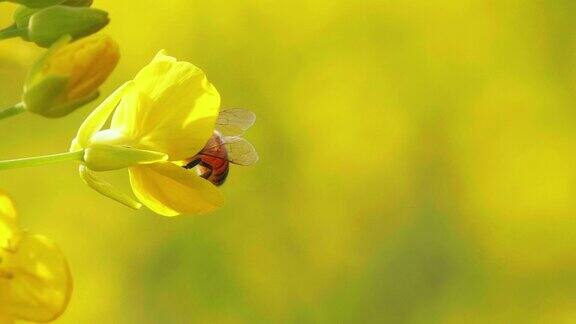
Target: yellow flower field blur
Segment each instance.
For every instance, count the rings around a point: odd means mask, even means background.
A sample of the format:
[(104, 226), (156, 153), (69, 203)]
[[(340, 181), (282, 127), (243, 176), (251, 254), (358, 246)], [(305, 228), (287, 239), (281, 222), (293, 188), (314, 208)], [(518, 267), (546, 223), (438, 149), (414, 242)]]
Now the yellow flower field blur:
[[(251, 167), (232, 166), (228, 181), (221, 189), (227, 201), (222, 208), (203, 216), (162, 217), (145, 208), (135, 211), (93, 192), (78, 178), (74, 162), (0, 172), (0, 190), (8, 192), (19, 209), (21, 227), (54, 239), (65, 254), (75, 282), (69, 306), (57, 323), (576, 323), (576, 18), (576, 1), (411, 0), (219, 1), (173, 0), (96, 0), (93, 5), (109, 12), (111, 22), (102, 32), (117, 41), (122, 55), (118, 67), (100, 89), (102, 96), (90, 105), (54, 121), (27, 113), (0, 122), (0, 160), (66, 151), (85, 117), (107, 96), (142, 69), (160, 49), (201, 68), (221, 94), (223, 108), (243, 107), (256, 113), (257, 122), (245, 137), (256, 146), (261, 161)], [(18, 102), (28, 69), (41, 50), (19, 39), (0, 41), (0, 108)], [(125, 192), (131, 192), (125, 171), (104, 172), (101, 176)], [(0, 24), (8, 26), (14, 5), (1, 3)]]

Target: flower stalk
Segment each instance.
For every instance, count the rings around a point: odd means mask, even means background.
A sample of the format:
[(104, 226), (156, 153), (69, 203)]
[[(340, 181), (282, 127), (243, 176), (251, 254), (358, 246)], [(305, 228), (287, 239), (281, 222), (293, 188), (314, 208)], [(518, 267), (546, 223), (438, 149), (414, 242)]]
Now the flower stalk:
[(57, 154), (34, 157), (0, 161), (0, 170), (4, 170), (21, 168), (38, 166), (63, 162), (72, 161), (83, 161), (84, 156), (84, 152), (82, 149), (81, 151), (69, 152)]
[(24, 105), (23, 103), (19, 103), (11, 107), (0, 110), (0, 120), (14, 116), (24, 112), (26, 110)]
[(26, 29), (20, 28), (16, 25), (15, 24), (5, 29), (1, 30), (0, 31), (0, 40), (8, 39), (12, 38), (21, 37), (26, 35)]

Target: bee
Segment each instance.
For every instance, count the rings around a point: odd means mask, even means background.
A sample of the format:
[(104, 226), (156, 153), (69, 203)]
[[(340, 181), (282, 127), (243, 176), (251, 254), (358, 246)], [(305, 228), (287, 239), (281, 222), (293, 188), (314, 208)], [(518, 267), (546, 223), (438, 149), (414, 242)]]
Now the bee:
[(239, 108), (234, 108), (221, 111), (217, 119), (214, 133), (202, 150), (196, 155), (185, 162), (184, 168), (189, 169), (195, 168), (200, 176), (218, 186), (222, 185), (226, 180), (229, 173), (230, 163), (244, 166), (248, 166), (257, 162), (259, 157), (254, 147), (248, 141), (241, 137), (245, 131), (253, 125), (256, 119), (255, 114), (250, 111)]

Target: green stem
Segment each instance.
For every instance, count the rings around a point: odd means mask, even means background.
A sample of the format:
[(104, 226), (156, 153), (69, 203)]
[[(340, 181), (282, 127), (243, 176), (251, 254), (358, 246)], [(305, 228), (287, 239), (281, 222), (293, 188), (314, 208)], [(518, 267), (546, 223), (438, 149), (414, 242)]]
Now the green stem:
[(19, 114), (25, 111), (26, 110), (24, 104), (20, 103), (18, 103), (12, 107), (6, 108), (2, 110), (0, 110), (0, 119), (2, 119), (14, 116)]
[(84, 151), (80, 151), (70, 152), (51, 155), (42, 156), (10, 160), (0, 161), (0, 170), (14, 169), (19, 168), (31, 167), (55, 163), (70, 161), (83, 161)]
[(26, 29), (19, 28), (15, 25), (13, 25), (9, 27), (2, 30), (0, 30), (0, 40), (12, 38), (19, 37), (26, 35), (27, 31)]

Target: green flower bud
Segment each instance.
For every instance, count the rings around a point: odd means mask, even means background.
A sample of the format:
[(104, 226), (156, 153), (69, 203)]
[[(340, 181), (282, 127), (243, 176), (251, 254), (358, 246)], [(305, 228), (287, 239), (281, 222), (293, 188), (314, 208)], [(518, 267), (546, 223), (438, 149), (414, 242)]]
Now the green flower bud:
[(47, 52), (35, 65), (31, 70), (25, 85), (23, 100), (24, 107), (29, 111), (48, 117), (54, 118), (64, 116), (98, 97), (98, 88), (107, 78), (114, 69), (119, 59), (119, 51), (118, 46), (110, 37), (99, 35), (94, 35), (71, 43), (69, 36), (63, 38), (54, 44)]
[(42, 8), (60, 4), (66, 1), (67, 0), (8, 0), (11, 2), (16, 3), (32, 8)]
[(82, 7), (52, 6), (34, 13), (30, 16), (27, 31), (27, 36), (29, 40), (43, 47), (48, 47), (63, 36), (68, 35), (75, 39), (90, 35), (98, 31), (107, 25), (109, 21), (108, 13), (97, 9)]
[(18, 30), (25, 31), (21, 35), (22, 39), (29, 41), (28, 34), (26, 31), (28, 27), (31, 16), (42, 9), (37, 9), (31, 8), (24, 6), (19, 6), (15, 11), (13, 17), (15, 26)]
[(93, 0), (0, 0), (0, 2), (7, 1), (19, 4), (31, 8), (43, 8), (51, 6), (60, 4), (68, 6), (83, 7), (87, 7), (92, 6)]
[[(41, 8), (36, 8), (24, 6), (19, 6), (15, 11), (13, 17), (15, 23), (18, 28), (22, 29), (26, 29), (29, 25), (29, 21), (32, 15), (41, 10)], [(90, 7), (94, 1), (91, 0), (68, 0), (63, 3), (63, 5), (77, 7)]]

